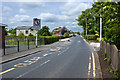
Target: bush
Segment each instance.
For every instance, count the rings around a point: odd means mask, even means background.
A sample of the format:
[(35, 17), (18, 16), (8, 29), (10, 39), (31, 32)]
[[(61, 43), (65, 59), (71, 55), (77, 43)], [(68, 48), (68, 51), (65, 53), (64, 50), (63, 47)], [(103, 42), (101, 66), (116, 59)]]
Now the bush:
[(25, 37), (25, 36), (21, 31), (18, 36), (21, 37)]
[[(97, 41), (100, 41), (100, 38), (97, 38)], [(103, 37), (102, 40), (104, 40)]]
[(68, 38), (69, 37), (69, 33), (67, 31), (65, 34), (64, 32), (64, 37)]
[(96, 39), (95, 35), (88, 35), (84, 37), (87, 39), (90, 40), (96, 40)]
[(28, 36), (30, 37), (34, 35), (30, 33)]

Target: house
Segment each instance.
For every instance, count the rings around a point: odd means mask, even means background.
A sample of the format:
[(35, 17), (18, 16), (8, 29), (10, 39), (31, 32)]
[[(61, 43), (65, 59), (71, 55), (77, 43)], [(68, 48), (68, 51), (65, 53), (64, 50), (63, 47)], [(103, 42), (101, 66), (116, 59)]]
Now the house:
[(57, 36), (64, 35), (65, 32), (71, 33), (70, 32), (66, 27), (61, 28), (63, 27), (58, 27), (60, 28), (55, 28), (53, 31), (53, 36)]
[(34, 31), (32, 26), (17, 26), (16, 29), (16, 36), (17, 36), (22, 32), (25, 36), (29, 36), (30, 32), (34, 37), (36, 35), (36, 31), (35, 29)]

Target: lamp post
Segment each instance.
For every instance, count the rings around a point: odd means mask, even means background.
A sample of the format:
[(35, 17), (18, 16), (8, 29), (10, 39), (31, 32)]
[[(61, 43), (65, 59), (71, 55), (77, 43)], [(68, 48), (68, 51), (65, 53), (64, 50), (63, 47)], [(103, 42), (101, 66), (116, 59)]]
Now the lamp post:
[(102, 22), (101, 13), (100, 16), (100, 42), (102, 39)]
[(86, 16), (86, 37), (87, 35), (87, 14)]

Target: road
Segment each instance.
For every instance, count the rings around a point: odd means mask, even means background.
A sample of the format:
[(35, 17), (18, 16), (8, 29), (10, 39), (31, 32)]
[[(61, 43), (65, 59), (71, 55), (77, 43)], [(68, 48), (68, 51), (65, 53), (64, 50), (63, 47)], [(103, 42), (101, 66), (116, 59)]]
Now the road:
[(54, 47), (50, 49), (44, 50), (46, 51), (39, 52), (35, 54), (29, 55), (29, 56), (18, 59), (4, 64), (2, 66), (2, 72), (0, 74), (4, 78), (16, 78), (13, 80), (16, 80), (20, 78), (91, 78), (95, 77), (95, 71), (94, 56), (92, 51), (89, 46), (80, 36), (78, 36), (70, 38), (70, 41), (65, 41), (60, 43), (62, 44), (57, 45)]

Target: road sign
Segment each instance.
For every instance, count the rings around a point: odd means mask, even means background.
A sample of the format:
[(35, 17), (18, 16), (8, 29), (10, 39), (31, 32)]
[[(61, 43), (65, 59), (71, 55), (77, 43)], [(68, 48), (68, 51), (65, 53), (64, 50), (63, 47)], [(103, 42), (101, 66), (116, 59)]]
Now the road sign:
[(40, 30), (41, 28), (41, 20), (36, 18), (34, 18), (33, 21), (33, 29), (36, 30)]

